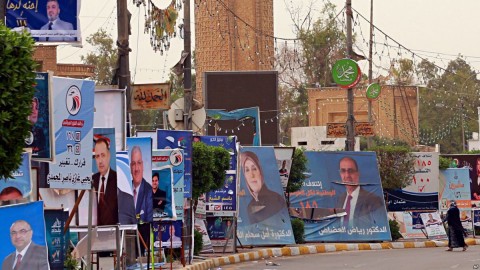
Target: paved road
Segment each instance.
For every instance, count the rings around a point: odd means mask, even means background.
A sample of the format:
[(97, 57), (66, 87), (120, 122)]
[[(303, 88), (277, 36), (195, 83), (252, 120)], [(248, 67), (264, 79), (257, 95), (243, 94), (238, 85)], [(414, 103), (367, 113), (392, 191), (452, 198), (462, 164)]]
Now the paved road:
[[(421, 248), (367, 251), (348, 251), (297, 256), (285, 257), (279, 257), (227, 266), (218, 267), (213, 270), (238, 270), (242, 269), (257, 270), (308, 270), (331, 269), (361, 269), (376, 270), (419, 269), (423, 270), (460, 269), (480, 269), (480, 246), (476, 245), (470, 247), (466, 252), (462, 252), (461, 249), (456, 249), (452, 252), (446, 252), (444, 248), (440, 247), (436, 248)], [(270, 265), (266, 265), (266, 262), (272, 262), (278, 264), (278, 266)]]

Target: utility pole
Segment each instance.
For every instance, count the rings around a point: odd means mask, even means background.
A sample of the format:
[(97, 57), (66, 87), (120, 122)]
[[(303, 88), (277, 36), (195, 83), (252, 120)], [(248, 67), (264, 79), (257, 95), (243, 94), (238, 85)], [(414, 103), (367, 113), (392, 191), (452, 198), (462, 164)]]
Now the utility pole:
[(126, 90), (127, 118), (127, 137), (130, 137), (130, 128), (131, 120), (130, 116), (131, 110), (131, 95), (129, 61), (129, 53), (131, 50), (129, 47), (129, 38), (130, 30), (129, 13), (127, 7), (127, 0), (117, 0), (117, 21), (118, 29), (117, 27), (118, 35), (117, 43), (118, 49), (118, 68), (117, 72), (118, 80), (118, 88)]
[[(369, 55), (368, 59), (369, 63), (368, 77), (369, 85), (372, 83), (372, 79), (373, 73), (372, 69), (373, 63), (373, 58), (372, 60), (373, 54), (373, 29), (374, 31), (373, 24), (373, 0), (371, 0), (370, 17), (370, 23), (369, 44)], [(372, 102), (369, 98), (368, 101), (368, 122), (371, 123), (373, 119), (372, 118)], [(372, 144), (372, 140), (371, 137), (368, 137), (367, 142), (367, 147), (370, 148)]]
[(0, 0), (0, 17), (3, 23), (6, 25), (6, 0)]
[[(184, 92), (184, 130), (192, 130), (192, 120), (191, 122), (192, 113), (193, 95), (192, 91), (191, 74), (191, 41), (190, 18), (190, 0), (184, 0), (184, 53), (186, 54), (186, 58), (183, 67), (184, 76), (183, 80)], [(193, 244), (191, 239), (193, 238), (191, 234), (193, 225), (193, 207), (192, 200), (191, 197), (188, 201), (190, 206), (186, 213), (186, 234), (184, 229), (183, 235), (184, 242), (188, 248), (188, 252), (189, 256), (188, 263), (191, 264), (193, 259), (192, 257), (193, 251)], [(184, 256), (182, 256), (182, 263), (185, 268), (186, 262)]]
[[(346, 130), (347, 132), (346, 147), (345, 147), (347, 151), (355, 151), (355, 135), (354, 124), (355, 120), (354, 115), (354, 97), (353, 88), (348, 88), (347, 93), (347, 115)], [(351, 7), (351, 0), (346, 0), (346, 14), (347, 20), (346, 24), (347, 38), (346, 42), (347, 46), (348, 58), (351, 59), (353, 55), (352, 40), (352, 17), (353, 15)]]
[(190, 0), (185, 0), (184, 5), (184, 51), (187, 55), (184, 64), (184, 78), (183, 82), (184, 90), (184, 130), (192, 130), (192, 126), (191, 121), (192, 111), (193, 95), (191, 85), (191, 41), (190, 18)]

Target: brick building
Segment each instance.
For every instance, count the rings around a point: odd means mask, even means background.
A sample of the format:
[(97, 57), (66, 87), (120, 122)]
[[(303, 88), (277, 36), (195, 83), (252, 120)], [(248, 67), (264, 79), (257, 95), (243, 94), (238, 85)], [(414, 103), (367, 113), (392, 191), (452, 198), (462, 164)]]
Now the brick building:
[[(417, 144), (418, 140), (418, 88), (414, 86), (405, 86), (383, 85), (381, 94), (378, 99), (372, 102), (372, 113), (374, 124), (374, 130), (376, 136), (401, 140), (408, 142), (412, 146)], [(308, 90), (309, 126), (326, 126), (327, 123), (345, 123), (347, 119), (347, 90), (339, 88), (314, 88)], [(354, 117), (357, 122), (368, 122), (368, 101), (365, 96), (366, 87), (354, 88)]]
[(39, 65), (37, 71), (41, 72), (52, 71), (54, 76), (66, 77), (82, 79), (93, 77), (94, 73), (95, 66), (91, 65), (77, 64), (61, 64), (57, 63), (57, 45), (39, 45), (35, 47), (33, 58)]
[(203, 103), (203, 72), (210, 71), (254, 71), (273, 70), (274, 59), (273, 20), (273, 0), (227, 0), (222, 2), (214, 0), (195, 0), (195, 51), (196, 89), (195, 98)]

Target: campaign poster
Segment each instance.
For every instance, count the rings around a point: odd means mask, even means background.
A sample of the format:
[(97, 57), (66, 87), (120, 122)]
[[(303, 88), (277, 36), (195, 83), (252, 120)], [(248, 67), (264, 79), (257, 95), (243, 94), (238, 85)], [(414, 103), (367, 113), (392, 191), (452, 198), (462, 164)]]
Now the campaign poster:
[(191, 198), (192, 194), (191, 187), (192, 189), (192, 151), (193, 131), (187, 131), (167, 130), (157, 129), (157, 149), (174, 149), (176, 148), (183, 149), (184, 153), (184, 169), (185, 173), (184, 180), (184, 198)]
[(45, 230), (45, 222), (43, 208), (43, 201), (36, 202), (0, 207), (0, 215), (2, 218), (0, 225), (0, 259), (2, 262), (2, 269), (13, 269), (16, 255), (16, 249), (21, 249), (25, 248), (28, 242), (32, 241), (23, 257), (25, 264), (32, 265), (36, 265), (35, 269), (42, 270), (49, 270)]
[(203, 243), (201, 252), (214, 252), (211, 241), (208, 234), (206, 226), (206, 222), (204, 219), (196, 218), (195, 217), (194, 229), (202, 234), (202, 243)]
[(44, 213), (45, 217), (46, 231), (46, 237), (48, 249), (48, 257), (50, 266), (50, 270), (64, 270), (64, 261), (67, 257), (67, 253), (69, 250), (69, 234), (68, 232), (64, 234), (65, 225), (69, 215), (67, 211), (60, 209), (47, 209)]
[(126, 114), (125, 89), (98, 89), (102, 86), (97, 86), (95, 90), (95, 102), (94, 127), (115, 128), (115, 142), (117, 151), (121, 151), (125, 150), (126, 144)]
[(426, 232), (429, 239), (446, 239), (447, 237), (446, 231), (440, 216), (438, 212), (432, 212), (428, 213), (421, 213), (421, 218), (423, 223), (425, 227)]
[(184, 183), (184, 157), (182, 149), (161, 149), (161, 150), (152, 150), (152, 157), (153, 179), (158, 183), (152, 182), (154, 187), (156, 186), (153, 197), (154, 220), (161, 219), (182, 220), (184, 211), (183, 207), (184, 193), (183, 189)]
[(286, 190), (288, 183), (292, 161), (294, 155), (295, 147), (275, 147), (275, 154), (278, 168), (282, 185), (283, 189)]
[(134, 203), (133, 198), (133, 187), (131, 173), (130, 168), (130, 164), (128, 151), (117, 151), (116, 156), (117, 183), (118, 199), (118, 203), (119, 207), (118, 212), (119, 223), (122, 225), (137, 224), (137, 219), (135, 213)]
[(209, 237), (215, 252), (223, 251), (224, 247), (226, 252), (233, 252), (234, 250), (235, 239), (234, 216), (208, 216), (206, 219), (207, 224), (206, 226)]
[(473, 212), (473, 223), (474, 227), (480, 227), (480, 209), (474, 209)]
[(439, 208), (444, 211), (448, 210), (451, 201), (454, 200), (456, 203), (458, 208), (461, 210), (471, 209), (470, 190), (470, 183), (469, 172), (468, 168), (450, 168), (441, 171), (440, 176), (440, 191), (439, 196), (440, 202)]
[[(127, 137), (127, 144), (130, 166), (130, 173), (129, 178), (133, 182), (132, 190), (134, 205), (134, 209), (136, 218), (139, 223), (147, 223), (153, 221), (153, 204), (152, 181), (152, 140), (148, 137)], [(130, 207), (126, 202), (119, 200), (119, 208)]]
[(290, 199), (291, 207), (300, 209), (309, 208), (314, 208), (316, 215), (305, 219), (305, 240), (310, 242), (325, 241), (390, 241), (391, 237), (376, 156), (375, 152), (320, 152), (306, 151), (307, 161), (307, 178), (300, 190), (291, 194)]
[(54, 154), (53, 127), (53, 115), (51, 114), (53, 106), (51, 90), (52, 83), (51, 80), (52, 76), (47, 72), (38, 72), (35, 79), (36, 81), (34, 97), (32, 101), (32, 113), (28, 118), (32, 125), (32, 128), (29, 135), (25, 140), (25, 148), (31, 148), (32, 152), (32, 159), (39, 161), (53, 161), (54, 159), (53, 152)]
[(397, 222), (399, 227), (399, 230), (401, 234), (404, 239), (412, 239), (427, 238), (422, 230), (413, 229), (412, 217), (410, 213), (408, 212), (388, 212), (388, 216), (389, 220), (392, 220)]
[(439, 154), (434, 152), (414, 152), (410, 154), (415, 158), (414, 169), (414, 173), (411, 180), (411, 184), (404, 188), (392, 190), (392, 189), (385, 190), (386, 194), (386, 200), (388, 211), (415, 211), (438, 210), (439, 178)]
[(28, 1), (16, 0), (8, 0), (6, 6), (6, 26), (15, 31), (27, 30), (37, 42), (51, 43), (54, 42), (78, 42), (81, 40), (79, 18), (81, 0), (63, 0), (59, 1), (43, 0)]
[(280, 180), (273, 147), (242, 147), (239, 154), (240, 162), (240, 188), (238, 192), (239, 198), (239, 206), (237, 232), (238, 239), (244, 245), (253, 245), (257, 246), (266, 245), (270, 245), (291, 244), (295, 243), (294, 239), (289, 215), (283, 193), (283, 189)]
[(154, 240), (154, 247), (157, 248), (163, 247), (166, 248), (180, 248), (182, 245), (182, 229), (183, 223), (180, 219), (176, 221), (157, 221), (153, 222)]
[(480, 206), (480, 154), (452, 154), (450, 155), (442, 155), (442, 157), (448, 158), (452, 160), (452, 164), (451, 168), (464, 168), (468, 169), (469, 174), (471, 202), (472, 206), (470, 207), (476, 207)]
[(92, 157), (93, 125), (94, 103), (94, 91), (95, 85), (94, 81), (65, 78), (57, 77), (53, 77), (53, 85), (54, 115), (56, 163), (50, 165), (50, 171), (47, 177), (47, 184), (52, 188), (86, 190), (90, 189), (92, 185)]
[[(94, 195), (92, 207), (92, 225), (115, 225), (119, 222), (118, 215), (117, 182), (116, 157), (115, 131), (114, 128), (94, 128), (94, 132), (92, 144), (92, 184), (94, 188)], [(79, 205), (79, 210), (80, 225), (88, 225), (88, 210), (89, 194), (85, 193)]]
[(13, 174), (13, 178), (3, 179), (0, 178), (0, 201), (14, 200), (28, 197), (31, 192), (32, 188), (31, 179), (31, 171), (30, 158), (31, 154), (25, 151), (22, 155), (22, 162), (20, 166)]

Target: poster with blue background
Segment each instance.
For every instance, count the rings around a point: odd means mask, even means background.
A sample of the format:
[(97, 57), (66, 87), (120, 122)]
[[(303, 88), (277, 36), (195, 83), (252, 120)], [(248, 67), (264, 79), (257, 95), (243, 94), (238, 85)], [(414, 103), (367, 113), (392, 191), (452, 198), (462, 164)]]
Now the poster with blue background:
[(81, 0), (64, 0), (60, 1), (38, 0), (8, 0), (6, 4), (6, 26), (11, 29), (20, 31), (25, 27), (36, 41), (45, 42), (71, 42), (80, 41), (80, 37), (79, 16)]
[(53, 135), (53, 116), (51, 113), (53, 102), (51, 98), (51, 82), (52, 76), (47, 72), (40, 72), (36, 74), (35, 82), (36, 81), (34, 98), (32, 102), (32, 112), (29, 118), (32, 125), (32, 128), (30, 132), (30, 136), (25, 139), (25, 148), (32, 148), (32, 158), (36, 160), (45, 161), (53, 161), (54, 146)]
[(242, 147), (239, 154), (240, 162), (240, 190), (238, 191), (239, 199), (239, 208), (237, 228), (237, 236), (242, 245), (253, 245), (257, 246), (266, 245), (295, 244), (290, 220), (284, 196), (273, 147)]
[(61, 209), (46, 209), (45, 211), (46, 237), (48, 249), (48, 257), (50, 266), (50, 270), (64, 270), (64, 260), (66, 259), (69, 245), (69, 233), (64, 233), (65, 224), (67, 220), (69, 215), (68, 211)]
[(56, 163), (50, 165), (50, 172), (47, 176), (47, 182), (50, 188), (87, 190), (91, 188), (92, 182), (92, 152), (93, 130), (94, 100), (94, 93), (95, 85), (95, 81), (53, 77), (54, 120), (55, 138)]
[(305, 241), (374, 241), (391, 240), (390, 232), (375, 152), (314, 152), (306, 151), (308, 177), (305, 181), (301, 190), (290, 194), (291, 207), (299, 209), (314, 208), (318, 215), (305, 219)]
[(24, 152), (22, 155), (22, 162), (20, 166), (13, 174), (13, 178), (3, 179), (0, 178), (0, 201), (12, 200), (16, 199), (25, 198), (29, 196), (31, 192), (32, 188), (31, 179), (31, 170), (30, 153)]
[(155, 198), (157, 194), (154, 194), (154, 202), (161, 201), (160, 206), (158, 203), (154, 203), (154, 219), (183, 219), (183, 204), (184, 194), (183, 190), (184, 182), (184, 159), (183, 150), (179, 149), (161, 149), (161, 150), (152, 150), (152, 163), (153, 175), (158, 174), (159, 178), (158, 188), (161, 193), (160, 198)]
[(174, 149), (176, 148), (183, 149), (184, 153), (184, 168), (185, 172), (184, 181), (184, 198), (191, 198), (192, 194), (191, 190), (192, 186), (192, 151), (193, 131), (163, 130), (159, 129), (157, 131), (157, 149)]
[[(32, 242), (25, 253), (24, 260), (31, 260), (31, 265), (35, 265), (34, 269), (43, 270), (48, 270), (48, 261), (46, 241), (45, 230), (45, 222), (43, 208), (43, 202), (39, 201), (37, 202), (0, 207), (0, 215), (2, 218), (0, 225), (0, 237), (1, 241), (0, 250), (0, 259), (2, 262), (2, 269), (13, 269), (13, 265), (15, 254), (16, 246), (23, 246), (23, 239), (31, 239)], [(11, 227), (15, 223), (15, 227)]]
[(237, 184), (236, 178), (237, 159), (236, 140), (236, 136), (194, 136), (193, 141), (196, 142), (201, 142), (209, 146), (221, 147), (227, 150), (230, 154), (230, 163), (229, 170), (226, 171), (227, 173), (223, 187), (221, 189), (206, 193), (206, 209), (208, 212), (227, 211), (236, 211), (237, 207), (237, 194), (236, 190)]

